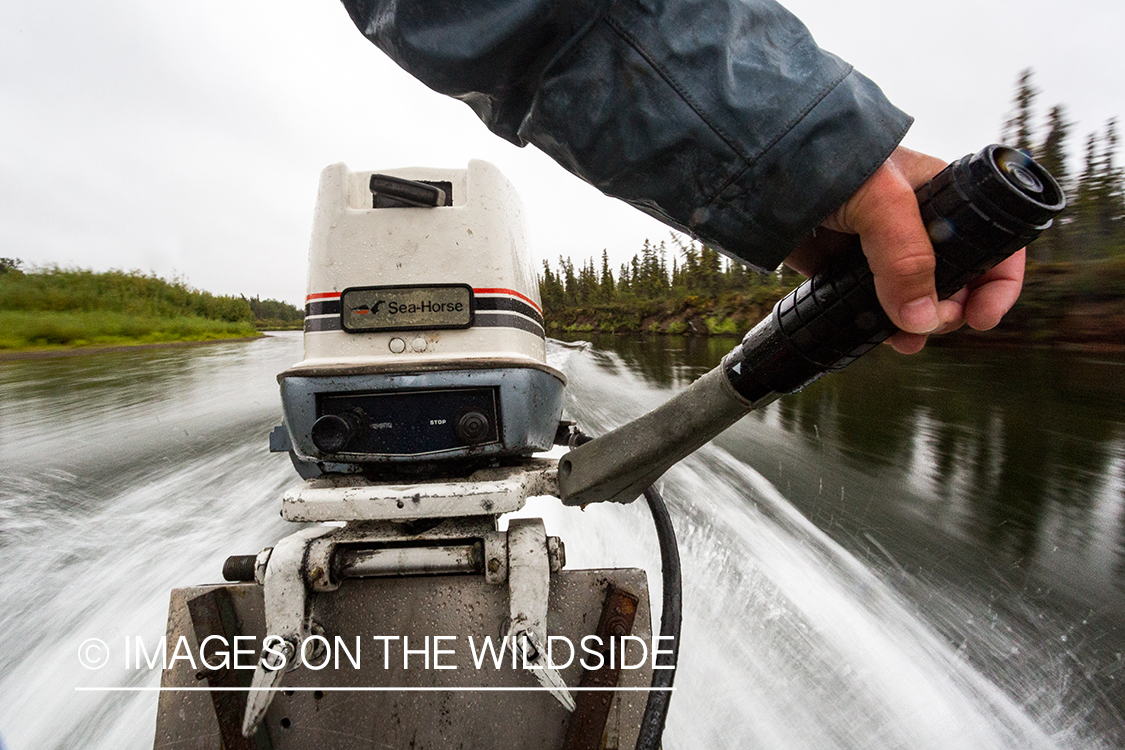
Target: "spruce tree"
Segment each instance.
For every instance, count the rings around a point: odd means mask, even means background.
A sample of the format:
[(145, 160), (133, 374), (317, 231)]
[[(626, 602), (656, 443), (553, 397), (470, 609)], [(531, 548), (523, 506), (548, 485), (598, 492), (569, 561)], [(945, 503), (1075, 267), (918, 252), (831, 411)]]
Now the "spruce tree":
[(1116, 118), (1112, 118), (1107, 122), (1103, 144), (1103, 152), (1099, 167), (1099, 179), (1100, 199), (1098, 207), (1097, 224), (1099, 239), (1103, 247), (1103, 255), (1111, 254), (1118, 243), (1116, 235), (1122, 231), (1125, 217), (1125, 192), (1122, 170), (1115, 166), (1115, 158), (1118, 142)]
[(1099, 139), (1096, 132), (1091, 132), (1087, 137), (1083, 172), (1078, 179), (1075, 190), (1072, 213), (1073, 223), (1069, 229), (1073, 235), (1074, 257), (1080, 260), (1089, 260), (1098, 256), (1098, 220), (1102, 192), (1099, 166), (1098, 149)]
[(1034, 137), (1033, 114), (1034, 102), (1039, 92), (1032, 83), (1033, 69), (1027, 68), (1022, 71), (1018, 80), (1013, 105), (1015, 110), (1004, 125), (1002, 137), (1003, 142), (1026, 153), (1031, 154), (1034, 147), (1033, 142)]
[(713, 295), (717, 293), (720, 279), (720, 257), (718, 252), (705, 245), (700, 250), (700, 265), (701, 289)]
[[(1066, 160), (1066, 144), (1072, 124), (1066, 117), (1065, 108), (1061, 104), (1053, 107), (1048, 114), (1047, 128), (1048, 132), (1042, 144), (1036, 150), (1035, 157), (1044, 168), (1054, 176), (1065, 192), (1069, 193), (1068, 186), (1069, 181)], [(1031, 257), (1040, 262), (1054, 262), (1066, 260), (1068, 256), (1068, 239), (1065, 220), (1061, 217), (1055, 221), (1052, 228), (1033, 244), (1029, 250)]]
[(607, 250), (603, 248), (602, 259), (601, 273), (599, 281), (599, 293), (602, 302), (607, 304), (613, 301), (615, 293), (615, 283), (609, 263)]
[(540, 283), (540, 296), (544, 309), (549, 312), (561, 310), (565, 305), (565, 291), (559, 277), (552, 272), (548, 262), (543, 260), (544, 271)]
[(560, 272), (564, 280), (565, 298), (566, 305), (569, 307), (577, 306), (579, 299), (578, 281), (575, 275), (572, 261), (568, 258), (564, 258), (560, 256)]

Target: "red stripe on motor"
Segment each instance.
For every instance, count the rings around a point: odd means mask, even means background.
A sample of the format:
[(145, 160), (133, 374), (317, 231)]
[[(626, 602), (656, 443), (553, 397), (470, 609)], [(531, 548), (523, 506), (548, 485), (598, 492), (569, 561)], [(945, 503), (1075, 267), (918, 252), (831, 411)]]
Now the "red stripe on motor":
[(307, 295), (306, 302), (319, 299), (338, 298), (340, 297), (340, 292), (329, 292), (325, 293), (316, 293)]
[(475, 294), (505, 294), (517, 297), (530, 305), (542, 315), (542, 310), (538, 304), (528, 297), (514, 290), (503, 288), (476, 288), (473, 290)]

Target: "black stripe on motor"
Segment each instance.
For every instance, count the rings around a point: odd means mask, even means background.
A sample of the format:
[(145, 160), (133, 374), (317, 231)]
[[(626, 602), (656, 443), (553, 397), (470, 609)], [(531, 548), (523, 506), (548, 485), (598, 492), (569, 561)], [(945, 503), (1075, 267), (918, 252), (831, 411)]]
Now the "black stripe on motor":
[(474, 327), (503, 327), (516, 328), (546, 338), (543, 327), (532, 321), (519, 315), (509, 314), (485, 314), (475, 316)]
[(543, 326), (543, 319), (536, 309), (530, 305), (520, 300), (509, 297), (486, 297), (476, 296), (474, 302), (476, 310), (492, 310), (516, 312), (528, 316)]
[(333, 331), (342, 330), (340, 317), (336, 316), (324, 318), (306, 318), (304, 322), (304, 332)]
[(341, 302), (339, 298), (331, 299), (317, 300), (306, 303), (305, 312), (306, 316), (312, 315), (331, 314), (340, 314), (341, 310)]
[[(514, 314), (493, 314), (489, 313), (474, 316), (474, 327), (507, 327), (523, 330), (541, 337), (545, 337), (544, 328), (539, 317), (530, 306), (523, 305), (527, 309), (519, 311), (529, 316)], [(343, 330), (338, 312), (330, 317), (306, 317), (304, 323), (304, 330), (308, 332), (331, 331)], [(490, 308), (480, 304), (482, 300), (476, 299), (477, 311)], [(509, 300), (488, 300), (499, 302), (506, 302)], [(527, 319), (534, 313), (534, 320)], [(339, 300), (333, 303), (339, 308)], [(310, 307), (316, 303), (310, 303)]]

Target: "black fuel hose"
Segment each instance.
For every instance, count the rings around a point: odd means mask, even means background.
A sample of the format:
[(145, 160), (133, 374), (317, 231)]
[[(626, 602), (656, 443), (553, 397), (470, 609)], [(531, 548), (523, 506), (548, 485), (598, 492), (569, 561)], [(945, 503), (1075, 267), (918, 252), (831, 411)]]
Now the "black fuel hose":
[(659, 748), (669, 709), (678, 658), (682, 617), (682, 583), (680, 561), (675, 533), (666, 505), (654, 484), (643, 492), (651, 512), (656, 529), (661, 557), (662, 597), (662, 606), (659, 644), (670, 638), (670, 652), (660, 665), (663, 669), (654, 669), (649, 693), (635, 750), (655, 750)]
[[(662, 601), (659, 643), (670, 642), (670, 649), (662, 654), (661, 669), (654, 669), (649, 692), (635, 748), (639, 750), (658, 750), (669, 710), (678, 658), (682, 619), (682, 573), (675, 531), (666, 505), (655, 483), (643, 492), (651, 513), (656, 531), (661, 559)], [(570, 441), (573, 447), (589, 442), (593, 439), (576, 428)]]

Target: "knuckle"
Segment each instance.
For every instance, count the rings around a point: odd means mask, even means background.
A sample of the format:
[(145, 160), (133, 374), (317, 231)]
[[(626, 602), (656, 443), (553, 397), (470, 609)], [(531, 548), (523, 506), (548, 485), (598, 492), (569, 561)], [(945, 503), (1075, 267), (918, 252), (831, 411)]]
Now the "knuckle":
[(923, 281), (933, 277), (936, 265), (934, 254), (923, 249), (919, 249), (914, 251), (901, 253), (889, 259), (885, 267), (886, 274), (892, 277), (907, 280), (916, 280)]

